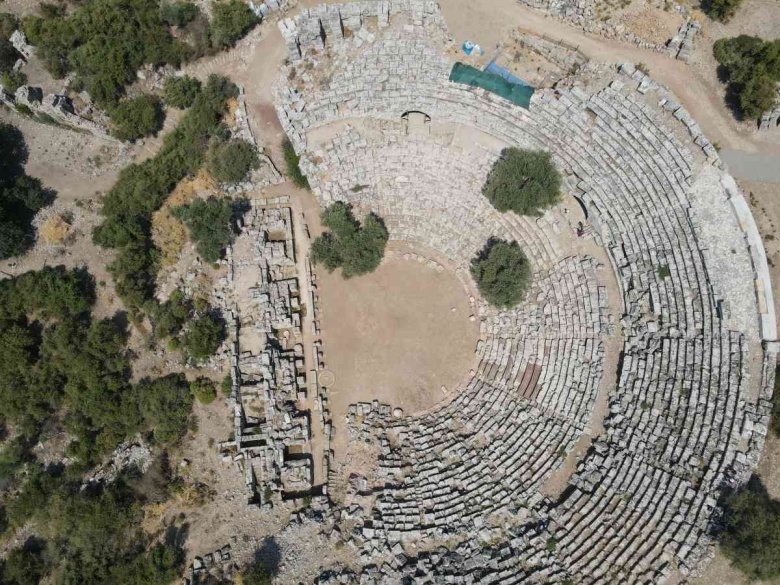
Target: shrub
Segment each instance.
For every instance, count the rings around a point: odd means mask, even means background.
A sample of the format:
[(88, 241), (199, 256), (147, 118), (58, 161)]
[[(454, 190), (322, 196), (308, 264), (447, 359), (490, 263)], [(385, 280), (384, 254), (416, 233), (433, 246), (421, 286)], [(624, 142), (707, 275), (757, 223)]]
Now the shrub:
[(194, 20), (199, 16), (200, 12), (199, 8), (193, 3), (181, 0), (170, 2), (163, 2), (160, 9), (161, 18), (164, 23), (171, 26), (182, 27), (188, 24)]
[(554, 165), (550, 152), (527, 150), (515, 148), (507, 148), (493, 166), (482, 191), (496, 209), (501, 212), (512, 211), (521, 215), (539, 216), (547, 208), (558, 202), (560, 198), (561, 177)]
[(271, 585), (273, 581), (271, 572), (265, 564), (261, 562), (256, 562), (243, 572), (242, 577), (243, 585)]
[(220, 388), (223, 393), (227, 395), (230, 395), (232, 391), (232, 379), (231, 375), (226, 375), (223, 379), (220, 384)]
[(259, 159), (256, 147), (244, 140), (234, 139), (227, 141), (212, 138), (207, 154), (207, 169), (213, 178), (220, 183), (237, 183), (244, 180), (250, 171), (259, 167)]
[(192, 303), (180, 289), (176, 289), (170, 296), (168, 300), (162, 303), (151, 303), (151, 312), (154, 329), (154, 334), (157, 339), (162, 339), (178, 335), (184, 325), (192, 312)]
[(20, 71), (9, 71), (4, 73), (0, 77), (0, 82), (7, 92), (11, 93), (15, 93), (18, 88), (27, 83), (27, 78), (26, 74)]
[(145, 94), (140, 96), (122, 101), (111, 110), (111, 118), (113, 125), (113, 133), (118, 139), (131, 141), (157, 133), (162, 128), (165, 116), (160, 100), (155, 96)]
[(239, 0), (229, 0), (225, 2), (212, 4), (211, 40), (215, 47), (224, 48), (232, 46), (260, 21), (248, 6)]
[(752, 580), (769, 580), (780, 576), (780, 556), (776, 555), (780, 547), (780, 502), (771, 499), (760, 479), (755, 475), (740, 489), (725, 496), (722, 503), (724, 511), (724, 528), (720, 543), (722, 551), (731, 561), (734, 566), (743, 572)]
[(230, 200), (226, 199), (218, 199), (213, 197), (206, 200), (199, 199), (187, 206), (178, 207), (173, 210), (173, 215), (185, 223), (188, 229), (191, 239), (195, 242), (198, 253), (206, 261), (212, 263), (219, 261), (225, 248), (230, 241), (232, 234), (231, 224), (232, 208)]
[(509, 308), (519, 303), (530, 285), (531, 279), (531, 270), (529, 262), (517, 242), (509, 242), (501, 240), (491, 239), (483, 250), (472, 262), (471, 271), (480, 292), (487, 302), (496, 307)]
[(192, 105), (201, 89), (202, 85), (200, 81), (194, 78), (187, 76), (181, 77), (167, 77), (164, 84), (164, 97), (166, 104), (172, 107), (183, 109), (188, 108)]
[(193, 360), (197, 361), (201, 361), (206, 359), (215, 353), (224, 339), (224, 327), (222, 321), (216, 317), (210, 314), (204, 314), (191, 323), (182, 340), (182, 347)]
[(216, 397), (216, 391), (214, 383), (209, 379), (204, 377), (200, 377), (190, 383), (190, 390), (194, 397), (202, 404), (210, 404)]
[(741, 4), (743, 0), (706, 0), (701, 4), (705, 12), (709, 17), (719, 21), (726, 22), (732, 18)]
[(757, 37), (742, 35), (737, 37), (719, 39), (713, 46), (714, 57), (722, 67), (729, 84), (729, 92), (736, 97), (736, 104), (741, 114), (747, 118), (759, 118), (762, 113), (772, 108), (776, 102), (776, 84), (780, 79), (780, 40), (764, 41)]
[(364, 219), (362, 225), (356, 220), (349, 204), (337, 202), (324, 210), (321, 215), (323, 225), (330, 229), (312, 243), (311, 254), (313, 263), (322, 263), (330, 272), (341, 266), (344, 279), (374, 271), (381, 262), (388, 239), (388, 233), (382, 221), (374, 214), (367, 215)]
[(286, 167), (286, 173), (292, 180), (295, 185), (301, 188), (310, 189), (310, 186), (306, 177), (299, 168), (299, 157), (295, 151), (293, 146), (289, 139), (285, 139), (282, 144), (282, 149)]
[(42, 543), (33, 540), (21, 548), (17, 548), (10, 551), (6, 557), (2, 570), (2, 583), (21, 585), (37, 585), (46, 573), (46, 565)]

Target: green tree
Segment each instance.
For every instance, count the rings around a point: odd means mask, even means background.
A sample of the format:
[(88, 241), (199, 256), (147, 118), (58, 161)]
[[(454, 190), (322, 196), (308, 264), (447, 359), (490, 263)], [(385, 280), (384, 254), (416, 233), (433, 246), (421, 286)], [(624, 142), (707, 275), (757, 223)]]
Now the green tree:
[(561, 177), (554, 164), (550, 153), (543, 151), (537, 151), (514, 148), (507, 148), (493, 166), (482, 191), (494, 207), (501, 212), (514, 211), (518, 215), (541, 216), (545, 209), (557, 203), (560, 199)]
[(195, 243), (199, 255), (208, 262), (213, 263), (218, 262), (222, 255), (232, 236), (231, 220), (233, 212), (233, 208), (230, 200), (211, 197), (206, 200), (199, 199), (187, 206), (178, 207), (173, 210), (173, 215), (185, 223), (188, 229), (190, 237)]
[(342, 202), (336, 202), (321, 212), (323, 226), (329, 229), (312, 243), (311, 254), (313, 263), (322, 263), (330, 272), (341, 266), (343, 278), (348, 278), (368, 273), (376, 269), (381, 262), (389, 236), (384, 224), (375, 214), (369, 214), (364, 219), (362, 225), (356, 220), (349, 205)]
[(729, 93), (736, 96), (736, 104), (741, 114), (747, 118), (755, 119), (775, 105), (777, 96), (776, 84), (780, 79), (780, 40), (764, 41), (757, 37), (742, 35), (737, 37), (720, 39), (715, 42), (713, 48), (713, 55), (725, 72), (729, 85)]
[(121, 102), (111, 110), (111, 118), (113, 125), (113, 135), (122, 140), (134, 141), (143, 137), (155, 134), (162, 128), (165, 117), (161, 102), (158, 97), (147, 94), (143, 94), (137, 97), (125, 100)]
[(224, 48), (232, 46), (260, 21), (247, 5), (239, 0), (229, 0), (225, 2), (212, 3), (211, 39), (215, 47)]
[(780, 557), (777, 553), (780, 548), (780, 503), (770, 497), (758, 476), (753, 476), (745, 486), (726, 495), (723, 500), (724, 518), (725, 527), (720, 541), (721, 549), (734, 565), (751, 579), (760, 580), (770, 580), (780, 576)]
[(42, 543), (34, 541), (25, 544), (23, 547), (11, 550), (6, 557), (2, 572), (2, 583), (10, 585), (37, 585), (46, 573), (47, 569)]
[(54, 193), (44, 188), (39, 180), (24, 174), (24, 165), (27, 159), (26, 145), (21, 132), (15, 127), (9, 124), (0, 123), (0, 259), (23, 254), (33, 245), (35, 233), (31, 222), (38, 211), (52, 202), (54, 198)]
[(243, 585), (271, 585), (273, 580), (271, 572), (265, 564), (261, 562), (255, 562), (243, 572), (242, 577)]
[(12, 44), (8, 40), (0, 38), (0, 73), (11, 71), (14, 65), (20, 56), (16, 51)]
[(187, 75), (180, 77), (167, 77), (164, 84), (164, 96), (166, 104), (173, 107), (181, 109), (189, 108), (194, 102), (198, 94), (201, 90), (202, 85), (200, 81)]
[(216, 352), (225, 337), (224, 326), (220, 319), (208, 313), (206, 313), (193, 321), (183, 336), (182, 343), (182, 347), (193, 360), (198, 361), (205, 360)]
[(719, 21), (726, 22), (732, 18), (741, 4), (743, 0), (705, 0), (702, 4), (704, 11), (709, 17)]
[(184, 325), (191, 314), (193, 309), (192, 303), (180, 289), (176, 289), (171, 294), (169, 299), (162, 303), (151, 303), (151, 312), (154, 329), (156, 339), (162, 339), (178, 335)]
[(472, 261), (471, 272), (480, 292), (487, 302), (494, 306), (504, 308), (510, 308), (518, 304), (523, 298), (531, 282), (531, 267), (525, 255), (517, 242), (508, 242), (503, 240), (491, 239), (481, 253)]
[(18, 88), (27, 83), (27, 78), (26, 74), (20, 71), (9, 71), (1, 74), (0, 77), (0, 82), (7, 92), (14, 94)]
[(199, 16), (200, 12), (199, 8), (194, 3), (178, 0), (171, 2), (166, 1), (162, 3), (160, 10), (161, 18), (163, 22), (170, 26), (183, 27), (193, 21)]
[(216, 390), (213, 381), (208, 378), (200, 377), (190, 383), (190, 389), (194, 397), (202, 404), (210, 404), (216, 397)]
[(9, 40), (14, 31), (18, 28), (18, 18), (14, 14), (8, 13), (0, 13), (0, 41), (5, 41)]
[(284, 157), (286, 169), (286, 173), (292, 180), (295, 185), (301, 188), (309, 190), (310, 186), (308, 180), (299, 167), (300, 160), (292, 144), (286, 137), (282, 144), (283, 155)]
[(259, 168), (259, 159), (256, 147), (242, 139), (233, 139), (226, 142), (215, 138), (211, 141), (207, 154), (207, 169), (214, 179), (222, 183), (237, 183), (243, 181), (251, 170)]
[(180, 374), (174, 374), (162, 378), (142, 381), (137, 388), (138, 400), (141, 414), (147, 426), (153, 429), (155, 440), (163, 444), (175, 442), (186, 433), (192, 405), (192, 397), (189, 384), (184, 376)]

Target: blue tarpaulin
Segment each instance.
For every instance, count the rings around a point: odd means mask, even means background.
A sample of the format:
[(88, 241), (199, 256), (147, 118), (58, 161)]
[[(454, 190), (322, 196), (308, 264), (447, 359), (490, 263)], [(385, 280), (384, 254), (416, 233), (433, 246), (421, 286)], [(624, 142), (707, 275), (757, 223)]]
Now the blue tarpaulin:
[(531, 87), (531, 84), (517, 77), (504, 68), (497, 65), (493, 62), (492, 62), (486, 67), (485, 71), (498, 75), (513, 84), (522, 85)]

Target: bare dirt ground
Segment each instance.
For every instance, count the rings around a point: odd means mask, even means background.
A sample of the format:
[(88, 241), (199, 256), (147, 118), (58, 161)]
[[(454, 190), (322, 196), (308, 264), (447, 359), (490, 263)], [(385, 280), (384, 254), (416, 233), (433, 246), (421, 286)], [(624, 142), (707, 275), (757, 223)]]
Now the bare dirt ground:
[(317, 269), (320, 294), (322, 332), (326, 368), (333, 373), (334, 381), (329, 392), (337, 436), (334, 446), (337, 457), (346, 445), (344, 417), (351, 403), (376, 399), (395, 407), (400, 407), (408, 414), (425, 410), (447, 398), (442, 386), (450, 393), (472, 367), (476, 342), (479, 334), (477, 322), (468, 320), (471, 314), (469, 299), (455, 275), (448, 271), (438, 272), (421, 261), (404, 260), (402, 255), (385, 261), (373, 274), (344, 280), (339, 271), (329, 274), (325, 269)]

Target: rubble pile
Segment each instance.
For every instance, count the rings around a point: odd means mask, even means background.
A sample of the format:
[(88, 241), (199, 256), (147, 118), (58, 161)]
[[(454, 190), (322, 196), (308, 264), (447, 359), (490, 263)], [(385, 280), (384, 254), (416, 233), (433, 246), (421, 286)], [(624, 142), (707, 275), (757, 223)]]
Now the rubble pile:
[[(696, 574), (714, 553), (709, 530), (718, 519), (721, 488), (745, 482), (757, 464), (767, 432), (777, 350), (774, 310), (765, 251), (745, 200), (699, 127), (668, 91), (632, 65), (590, 67), (588, 84), (575, 75), (551, 89), (537, 90), (528, 111), (482, 89), (449, 82), (453, 48), (435, 3), (427, 0), (368, 0), (309, 9), (279, 24), (291, 54), (275, 88), (277, 112), (321, 205), (340, 200), (381, 215), (392, 238), (430, 249), (467, 276), (470, 261), (492, 235), (519, 242), (532, 264), (535, 281), (524, 302), (510, 310), (496, 310), (477, 300), (481, 339), (476, 352), (479, 364), (449, 402), (423, 415), (397, 417), (379, 401), (357, 404), (345, 415), (351, 440), (376, 444), (380, 451), (376, 481), (360, 488), (373, 502), (363, 516), (350, 514), (343, 538), (360, 553), (361, 570), (335, 569), (322, 573), (320, 583), (432, 581), (492, 583), (529, 580), (552, 583), (659, 582)], [(561, 244), (569, 227), (554, 208), (538, 219), (497, 213), (480, 193), (485, 177), (505, 146), (549, 149), (563, 176), (566, 202), (581, 206), (587, 225), (581, 230), (605, 251), (606, 262)], [(542, 494), (544, 483), (560, 470), (568, 473), (562, 496), (553, 501)], [(569, 458), (581, 438), (590, 446), (583, 458)], [(619, 356), (605, 356), (606, 342), (620, 344)], [(408, 113), (423, 113), (421, 125), (407, 124)], [(594, 413), (602, 388), (605, 407)], [(601, 416), (603, 432), (591, 423)]]

